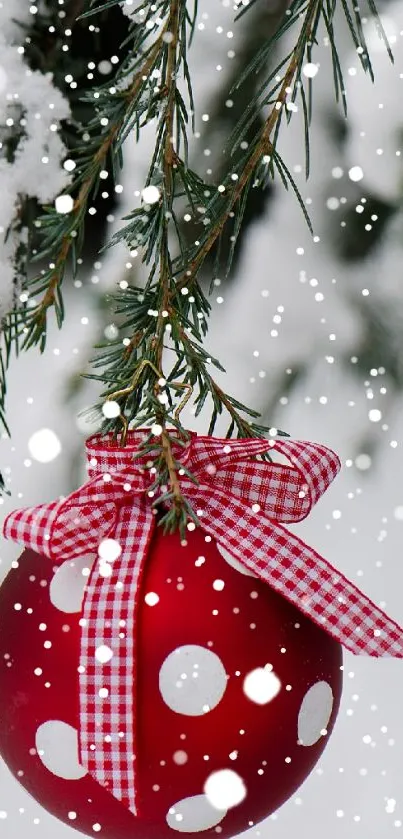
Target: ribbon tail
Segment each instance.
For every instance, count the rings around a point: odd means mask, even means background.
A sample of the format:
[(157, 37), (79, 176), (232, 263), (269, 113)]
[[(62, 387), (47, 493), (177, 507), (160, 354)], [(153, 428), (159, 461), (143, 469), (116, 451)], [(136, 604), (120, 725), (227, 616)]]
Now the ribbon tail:
[(82, 764), (94, 778), (136, 816), (138, 812), (136, 800), (136, 684), (136, 646), (137, 632), (136, 615), (139, 605), (139, 583), (153, 530), (155, 518), (151, 510), (141, 498), (135, 504), (122, 507), (116, 527), (111, 535), (121, 546), (122, 552), (109, 576), (105, 576), (105, 569), (97, 562), (88, 583), (83, 612), (80, 671), (80, 755)]
[(235, 496), (229, 496), (216, 487), (206, 486), (195, 487), (189, 483), (187, 494), (193, 496), (203, 511), (202, 521), (204, 529), (231, 552), (233, 556), (293, 604), (341, 644), (355, 654), (364, 654), (376, 657), (389, 656), (403, 658), (403, 629), (391, 619), (351, 582), (313, 549), (280, 525), (267, 519), (261, 514), (253, 514)]

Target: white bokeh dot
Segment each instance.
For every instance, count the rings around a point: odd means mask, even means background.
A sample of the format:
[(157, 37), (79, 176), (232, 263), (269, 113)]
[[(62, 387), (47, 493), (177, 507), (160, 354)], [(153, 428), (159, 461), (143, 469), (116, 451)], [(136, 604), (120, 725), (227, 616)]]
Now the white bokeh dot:
[(95, 657), (99, 663), (106, 663), (110, 661), (113, 656), (113, 650), (108, 646), (103, 644), (98, 646), (95, 652)]
[(313, 63), (309, 62), (303, 66), (303, 75), (308, 78), (314, 78), (317, 74), (319, 70), (319, 66)]
[(98, 65), (98, 70), (101, 75), (107, 75), (112, 72), (113, 66), (110, 61), (106, 60), (101, 60)]
[(231, 769), (223, 769), (212, 772), (208, 777), (204, 786), (204, 790), (208, 800), (212, 806), (221, 809), (227, 809), (236, 806), (243, 801), (247, 793), (245, 783), (238, 773)]
[(354, 182), (358, 182), (363, 179), (364, 175), (362, 168), (359, 166), (354, 166), (349, 169), (348, 174), (350, 180)]
[(62, 214), (66, 214), (70, 213), (73, 209), (74, 205), (74, 201), (71, 195), (63, 194), (65, 195), (59, 195), (55, 200), (55, 208), (58, 213)]
[(106, 538), (101, 541), (98, 547), (98, 554), (100, 558), (103, 562), (112, 562), (118, 558), (122, 554), (122, 549), (120, 543), (116, 540), (112, 538)]
[(159, 189), (153, 185), (149, 185), (143, 189), (141, 194), (142, 198), (145, 203), (150, 205), (154, 204), (158, 202), (161, 194)]
[(105, 417), (109, 419), (118, 417), (120, 414), (120, 406), (116, 401), (111, 399), (112, 400), (106, 400), (102, 406), (102, 412)]
[(28, 441), (28, 449), (33, 459), (42, 463), (47, 463), (53, 461), (60, 453), (62, 449), (61, 443), (54, 431), (48, 428), (43, 428), (33, 433)]
[(255, 703), (261, 705), (266, 704), (276, 697), (281, 689), (281, 681), (272, 670), (272, 665), (256, 668), (248, 673), (245, 678), (243, 684), (243, 691), (248, 698)]
[(176, 649), (167, 656), (160, 669), (159, 678), (159, 687), (164, 702), (176, 713), (191, 716), (203, 715), (217, 706), (224, 694), (227, 683), (226, 673), (220, 658), (213, 652), (205, 647), (198, 645), (185, 645)]
[(355, 459), (355, 465), (358, 470), (362, 471), (366, 471), (371, 467), (372, 461), (371, 457), (365, 453), (360, 453)]
[(173, 761), (178, 765), (183, 765), (188, 761), (188, 757), (187, 753), (183, 750), (178, 750), (174, 752), (173, 757)]

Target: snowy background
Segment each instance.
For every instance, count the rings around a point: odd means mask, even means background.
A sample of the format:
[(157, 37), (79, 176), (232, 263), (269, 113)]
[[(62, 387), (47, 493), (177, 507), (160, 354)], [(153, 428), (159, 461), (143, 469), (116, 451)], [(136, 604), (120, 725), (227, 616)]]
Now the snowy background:
[[(266, 419), (296, 437), (324, 442), (340, 453), (343, 471), (307, 520), (297, 531), (401, 624), (403, 620), (403, 487), (403, 402), (399, 374), (403, 358), (403, 287), (402, 283), (403, 217), (398, 207), (403, 193), (403, 169), (400, 152), (403, 142), (403, 9), (401, 3), (383, 4), (385, 24), (394, 49), (395, 63), (392, 67), (370, 23), (367, 27), (377, 84), (364, 77), (347, 32), (340, 21), (339, 46), (346, 79), (349, 108), (348, 129), (341, 142), (333, 128), (337, 120), (328, 47), (321, 43), (314, 57), (319, 69), (313, 82), (315, 101), (311, 138), (311, 178), (306, 184), (303, 177), (304, 143), (297, 113), (281, 137), (281, 151), (307, 202), (316, 234), (313, 242), (293, 195), (277, 187), (274, 197), (249, 230), (232, 281), (215, 291), (208, 345), (226, 366), (225, 389), (266, 414)], [(391, 837), (403, 828), (403, 662), (367, 659), (346, 654), (343, 700), (335, 730), (316, 770), (290, 801), (263, 823), (247, 832), (252, 837), (283, 839), (302, 834), (314, 837), (372, 839)], [(48, 501), (78, 485), (82, 471), (82, 444), (92, 429), (76, 416), (98, 395), (87, 382), (76, 388), (78, 374), (88, 368), (92, 344), (100, 334), (99, 296), (126, 275), (126, 254), (116, 249), (66, 287), (66, 321), (62, 332), (51, 329), (46, 353), (41, 358), (34, 350), (13, 363), (9, 375), (8, 416), (13, 438), (1, 440), (1, 465), (13, 497), (4, 499), (2, 513), (20, 506)], [(207, 113), (218, 73), (223, 90), (238, 43), (230, 2), (202, 3), (192, 62), (198, 114)], [(0, 836), (4, 839), (37, 836), (46, 839), (67, 839), (78, 833), (53, 819), (29, 797), (0, 762)], [(143, 187), (151, 137), (145, 136), (138, 146), (127, 147), (120, 215), (131, 205), (133, 192)], [(360, 240), (380, 221), (364, 213), (368, 204), (394, 209), (373, 247), (365, 249), (359, 258), (345, 259), (357, 221), (365, 214)], [(50, 428), (60, 441), (60, 452), (48, 464), (37, 461), (34, 433)], [(193, 147), (201, 168), (214, 167), (214, 149), (206, 156), (202, 124)], [(381, 346), (374, 322), (383, 328), (385, 355), (365, 370), (362, 353)], [(1, 540), (0, 573), (4, 576), (20, 548)], [(203, 433), (208, 427), (188, 414), (187, 423)]]

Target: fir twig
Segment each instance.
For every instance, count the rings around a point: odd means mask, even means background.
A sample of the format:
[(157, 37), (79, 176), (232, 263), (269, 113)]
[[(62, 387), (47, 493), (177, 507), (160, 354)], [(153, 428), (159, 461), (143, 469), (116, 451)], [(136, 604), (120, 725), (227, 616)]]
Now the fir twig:
[[(170, 286), (170, 279), (169, 275), (170, 265), (168, 233), (168, 223), (172, 214), (174, 194), (173, 173), (174, 154), (173, 139), (177, 87), (176, 86), (176, 60), (181, 21), (180, 16), (179, 0), (171, 0), (167, 28), (171, 38), (168, 44), (164, 88), (166, 93), (165, 124), (165, 134), (163, 148), (163, 160), (162, 165), (165, 212), (162, 222), (163, 227), (160, 256), (160, 279), (161, 301), (155, 335), (152, 342), (157, 368), (162, 371), (165, 325), (165, 319), (162, 313), (167, 310)], [(157, 422), (161, 425), (161, 443), (173, 499), (175, 519), (183, 522), (183, 514), (184, 502), (172, 452), (170, 437), (166, 427), (166, 415), (161, 406), (156, 413)], [(160, 380), (157, 380), (154, 391), (157, 399), (161, 389)]]
[[(59, 220), (59, 215), (55, 209), (49, 217), (43, 217), (37, 224), (43, 224), (47, 232), (44, 238), (45, 246), (37, 255), (37, 259), (42, 258), (54, 249), (54, 241), (60, 238), (61, 242), (56, 258), (43, 278), (41, 274), (30, 282), (30, 287), (40, 284), (40, 289), (44, 288), (43, 297), (36, 306), (23, 314), (25, 339), (22, 347), (27, 348), (33, 344), (39, 343), (42, 351), (46, 345), (46, 322), (47, 312), (50, 307), (55, 307), (60, 326), (62, 319), (62, 308), (61, 287), (67, 266), (68, 258), (73, 251), (73, 272), (75, 272), (77, 254), (75, 243), (76, 237), (80, 240), (89, 198), (96, 187), (100, 173), (104, 167), (109, 154), (114, 150), (115, 156), (119, 151), (118, 135), (127, 119), (127, 114), (139, 96), (144, 80), (150, 73), (160, 50), (165, 29), (163, 29), (154, 45), (148, 52), (129, 89), (122, 94), (118, 115), (109, 128), (105, 136), (101, 135), (101, 140), (95, 152), (90, 158), (87, 167), (79, 176), (80, 188), (71, 212), (66, 219)], [(60, 228), (65, 229), (60, 237)], [(113, 150), (114, 143), (118, 147)]]

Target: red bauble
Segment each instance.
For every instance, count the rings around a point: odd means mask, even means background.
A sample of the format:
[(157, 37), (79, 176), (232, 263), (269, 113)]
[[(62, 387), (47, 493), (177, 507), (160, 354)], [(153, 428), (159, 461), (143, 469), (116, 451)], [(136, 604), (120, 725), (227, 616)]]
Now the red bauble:
[(81, 606), (87, 571), (95, 557), (83, 557), (52, 568), (52, 562), (27, 549), (0, 588), (0, 752), (11, 771), (38, 802), (59, 819), (91, 836), (99, 834), (106, 839), (168, 839), (179, 833), (233, 836), (265, 818), (289, 798), (311, 771), (323, 750), (336, 717), (341, 693), (341, 646), (269, 587), (241, 567), (199, 529), (189, 534), (187, 547), (181, 547), (178, 534), (164, 536), (157, 527), (145, 565), (139, 601), (138, 620), (136, 721), (137, 747), (138, 814), (137, 818), (80, 767), (78, 756), (79, 704), (78, 681)]

